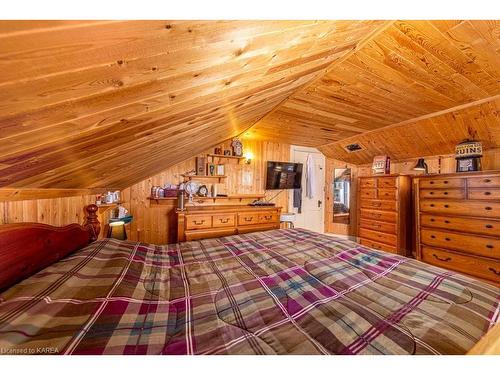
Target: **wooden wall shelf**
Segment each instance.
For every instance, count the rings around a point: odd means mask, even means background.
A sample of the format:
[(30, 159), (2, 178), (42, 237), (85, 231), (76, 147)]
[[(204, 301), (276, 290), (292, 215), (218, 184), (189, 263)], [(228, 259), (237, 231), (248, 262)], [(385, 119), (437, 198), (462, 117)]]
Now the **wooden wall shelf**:
[(225, 175), (218, 175), (212, 176), (208, 175), (204, 176), (198, 175), (184, 175), (183, 173), (182, 177), (186, 180), (190, 180), (209, 179), (218, 179), (220, 183), (222, 181), (220, 180), (228, 177)]
[[(242, 194), (238, 195), (234, 195), (211, 197), (207, 197), (193, 196), (193, 200), (198, 202), (213, 201), (214, 203), (219, 200), (237, 200), (241, 202), (246, 199), (259, 199), (263, 198), (266, 194)], [(177, 200), (177, 197), (167, 197), (159, 198), (149, 197), (150, 203), (159, 205), (164, 204), (168, 204), (170, 201)], [(186, 204), (189, 204), (187, 195), (186, 197)]]
[(245, 157), (243, 156), (236, 156), (217, 154), (207, 154), (207, 158), (212, 158), (229, 159), (233, 159), (238, 160), (238, 162), (243, 159), (245, 159)]
[(200, 201), (208, 201), (212, 200), (214, 203), (218, 200), (237, 200), (240, 202), (245, 199), (259, 199), (264, 197), (266, 195), (262, 194), (243, 194), (241, 195), (230, 195), (226, 196), (208, 197), (203, 197), (195, 196), (194, 195), (193, 200)]

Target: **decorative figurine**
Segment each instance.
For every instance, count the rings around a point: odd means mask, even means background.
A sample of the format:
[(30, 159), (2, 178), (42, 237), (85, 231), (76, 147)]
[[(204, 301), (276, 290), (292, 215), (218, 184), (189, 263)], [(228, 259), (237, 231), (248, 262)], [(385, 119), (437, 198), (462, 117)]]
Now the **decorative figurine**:
[(243, 147), (241, 141), (238, 139), (236, 138), (232, 141), (231, 145), (233, 149), (233, 156), (236, 156), (241, 157), (243, 154)]

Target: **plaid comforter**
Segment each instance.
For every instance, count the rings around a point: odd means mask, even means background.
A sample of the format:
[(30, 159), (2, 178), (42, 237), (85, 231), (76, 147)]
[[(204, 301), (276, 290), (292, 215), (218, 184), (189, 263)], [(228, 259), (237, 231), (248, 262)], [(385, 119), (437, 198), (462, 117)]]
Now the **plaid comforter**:
[(299, 229), (285, 229), (163, 246), (112, 240), (99, 241), (73, 254), (4, 292), (0, 297), (0, 353), (7, 354), (57, 353), (62, 354), (335, 354), (463, 354), (499, 319), (500, 289), (414, 260), (370, 249), (348, 241)]

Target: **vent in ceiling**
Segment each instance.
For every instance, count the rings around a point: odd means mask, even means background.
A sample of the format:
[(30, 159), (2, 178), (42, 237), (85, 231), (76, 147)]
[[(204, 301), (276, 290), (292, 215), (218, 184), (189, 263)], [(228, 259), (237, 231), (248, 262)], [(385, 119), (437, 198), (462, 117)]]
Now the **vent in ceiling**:
[(362, 149), (360, 145), (356, 143), (352, 144), (350, 144), (344, 147), (346, 148), (348, 152), (353, 152), (358, 151)]

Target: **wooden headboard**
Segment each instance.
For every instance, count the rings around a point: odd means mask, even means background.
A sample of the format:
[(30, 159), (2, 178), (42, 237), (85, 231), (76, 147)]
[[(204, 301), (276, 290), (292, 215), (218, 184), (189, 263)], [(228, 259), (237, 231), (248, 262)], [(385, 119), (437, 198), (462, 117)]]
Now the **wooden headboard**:
[(77, 250), (86, 246), (97, 239), (100, 231), (100, 224), (97, 218), (98, 207), (94, 204), (85, 207), (86, 219), (83, 225), (73, 224), (62, 227), (58, 227), (37, 223), (21, 223), (0, 225), (0, 291), (5, 289), (37, 272)]

